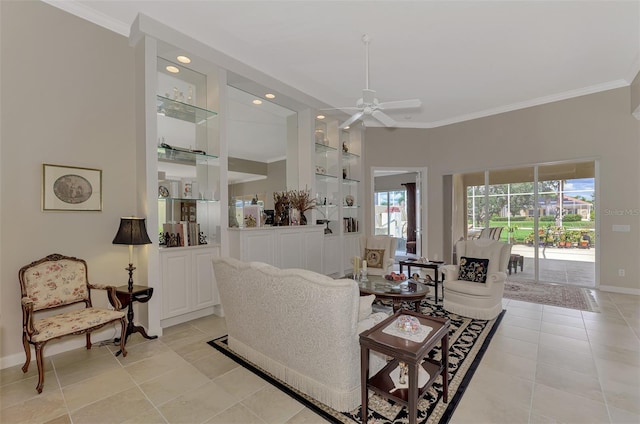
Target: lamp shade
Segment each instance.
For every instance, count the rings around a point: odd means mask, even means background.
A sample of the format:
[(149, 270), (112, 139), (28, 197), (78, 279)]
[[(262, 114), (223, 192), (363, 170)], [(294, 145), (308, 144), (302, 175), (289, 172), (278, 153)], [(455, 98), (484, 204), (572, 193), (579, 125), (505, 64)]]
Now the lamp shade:
[(113, 240), (113, 244), (134, 245), (152, 244), (152, 243), (148, 236), (145, 222), (145, 218), (129, 217), (121, 217), (120, 224), (117, 234)]

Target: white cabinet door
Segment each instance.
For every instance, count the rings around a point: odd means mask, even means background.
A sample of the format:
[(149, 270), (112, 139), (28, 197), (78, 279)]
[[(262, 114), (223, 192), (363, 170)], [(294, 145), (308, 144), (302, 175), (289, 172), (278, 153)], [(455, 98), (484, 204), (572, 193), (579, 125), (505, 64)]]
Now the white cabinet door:
[(305, 252), (304, 233), (297, 230), (283, 231), (278, 234), (278, 248), (279, 250), (278, 255), (280, 259), (278, 266), (283, 269), (292, 268), (304, 268), (305, 262)]
[(338, 236), (324, 236), (324, 264), (323, 273), (329, 275), (334, 275), (341, 276), (342, 270), (342, 256), (340, 246), (340, 242), (341, 238)]
[(311, 270), (322, 274), (323, 264), (323, 243), (324, 235), (323, 231), (317, 231), (305, 233), (305, 238), (304, 242), (305, 246), (305, 269)]
[(183, 250), (176, 250), (174, 251), (161, 251), (160, 256), (162, 267), (162, 294), (163, 318), (169, 318), (181, 315), (190, 311), (192, 284), (192, 262), (190, 252)]
[(272, 265), (275, 263), (274, 254), (274, 233), (271, 231), (250, 231), (239, 236), (245, 238), (241, 242), (241, 260), (249, 262), (254, 261), (267, 263)]
[(363, 253), (360, 250), (360, 234), (346, 234), (344, 237), (344, 244), (343, 265), (345, 272), (352, 272), (353, 268), (353, 264), (351, 263), (351, 259), (355, 256), (362, 257)]
[(193, 296), (191, 304), (192, 310), (196, 310), (219, 304), (219, 296), (216, 283), (214, 278), (212, 264), (212, 258), (219, 256), (218, 249), (208, 249), (204, 250), (195, 250), (192, 252), (193, 280), (193, 288), (192, 292)]

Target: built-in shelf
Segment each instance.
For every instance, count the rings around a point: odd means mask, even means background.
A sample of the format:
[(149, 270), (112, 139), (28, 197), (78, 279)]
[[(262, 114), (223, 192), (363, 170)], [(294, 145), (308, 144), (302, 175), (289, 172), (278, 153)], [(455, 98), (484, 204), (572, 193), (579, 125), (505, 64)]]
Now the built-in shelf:
[(354, 153), (348, 152), (344, 152), (343, 150), (342, 155), (343, 159), (347, 160), (358, 159), (360, 158), (360, 156)]
[(169, 117), (200, 125), (201, 124), (217, 116), (216, 112), (168, 98), (163, 96), (157, 95), (157, 113)]
[(339, 178), (336, 176), (316, 173), (316, 178), (320, 180), (321, 181), (335, 181)]
[(316, 153), (323, 153), (336, 152), (337, 150), (336, 148), (329, 145), (319, 143), (315, 143), (315, 149)]
[(201, 202), (210, 202), (212, 203), (219, 202), (219, 200), (213, 199), (190, 198), (185, 198), (165, 197), (160, 196), (159, 195), (158, 200), (171, 201), (177, 201), (184, 202), (188, 201)]
[(176, 149), (165, 147), (157, 147), (158, 155), (158, 160), (162, 162), (179, 163), (187, 165), (194, 165), (198, 164), (209, 165), (219, 165), (219, 158), (216, 156), (197, 151), (189, 151)]

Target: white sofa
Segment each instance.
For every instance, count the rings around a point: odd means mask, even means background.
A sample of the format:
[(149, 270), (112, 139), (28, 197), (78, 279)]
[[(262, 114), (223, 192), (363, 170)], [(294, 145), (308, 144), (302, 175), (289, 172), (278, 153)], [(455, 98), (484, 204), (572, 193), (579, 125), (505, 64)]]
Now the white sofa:
[(456, 255), (458, 264), (462, 256), (476, 258), (489, 259), (486, 282), (482, 283), (459, 280), (459, 265), (445, 265), (441, 269), (444, 275), (443, 288), (443, 305), (444, 309), (462, 316), (478, 319), (489, 320), (495, 318), (502, 310), (502, 301), (507, 268), (510, 256), (512, 245), (491, 239), (464, 240), (456, 242)]
[[(296, 269), (279, 269), (267, 264), (256, 262), (247, 263), (231, 258), (213, 258), (213, 266), (227, 325), (229, 345), (231, 349), (281, 380), (336, 410), (345, 411), (352, 410), (361, 404), (359, 333), (388, 317), (383, 313), (371, 313), (372, 296), (360, 297), (357, 283), (348, 279), (334, 279), (311, 271)], [(370, 374), (375, 373), (385, 365), (384, 358), (372, 353), (370, 360)]]

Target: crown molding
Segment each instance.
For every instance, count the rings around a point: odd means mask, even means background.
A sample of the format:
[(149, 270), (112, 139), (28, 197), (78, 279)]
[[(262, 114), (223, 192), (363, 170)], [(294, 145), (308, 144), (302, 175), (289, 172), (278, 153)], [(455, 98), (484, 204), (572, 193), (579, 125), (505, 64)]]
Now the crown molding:
[(128, 38), (130, 30), (129, 26), (125, 23), (95, 10), (72, 0), (60, 1), (62, 0), (42, 0), (43, 2), (81, 18), (124, 36)]

